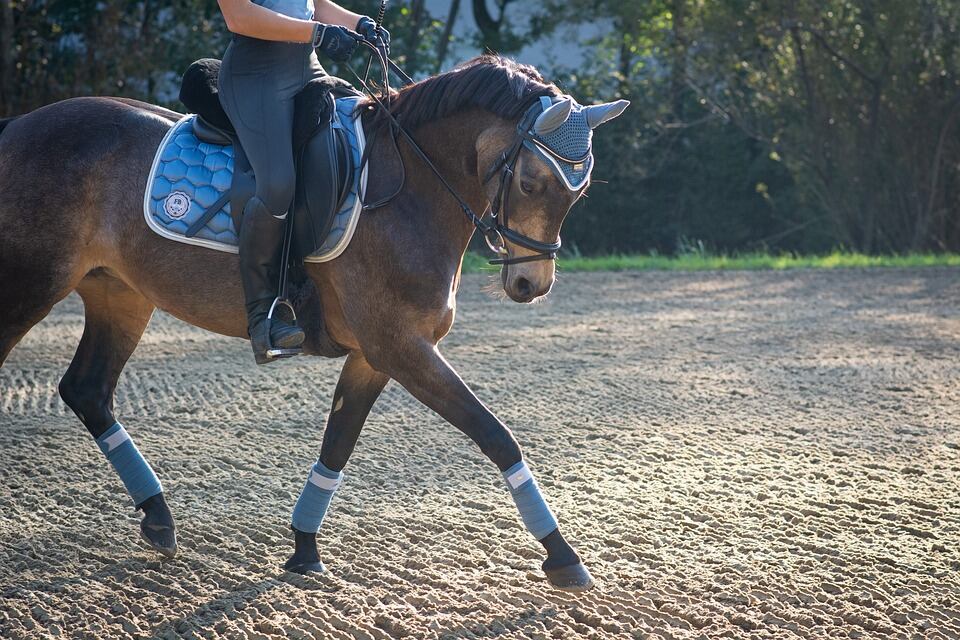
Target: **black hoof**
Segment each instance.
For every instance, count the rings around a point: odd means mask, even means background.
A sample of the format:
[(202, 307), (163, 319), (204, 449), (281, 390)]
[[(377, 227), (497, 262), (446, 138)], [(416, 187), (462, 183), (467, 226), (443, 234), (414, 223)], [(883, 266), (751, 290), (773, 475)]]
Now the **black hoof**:
[(302, 562), (294, 558), (292, 558), (283, 565), (284, 570), (299, 574), (320, 573), (325, 573), (326, 571), (325, 567), (320, 560)]
[(589, 572), (581, 562), (575, 564), (553, 569), (549, 569), (543, 568), (550, 584), (559, 589), (571, 592), (580, 592), (587, 591), (595, 585)]
[(316, 533), (303, 532), (291, 526), (295, 539), (295, 552), (282, 567), (286, 570), (297, 574), (324, 573), (326, 569), (320, 560), (316, 542)]
[(172, 516), (161, 493), (150, 498), (138, 507), (144, 511), (144, 516), (140, 524), (141, 538), (148, 546), (167, 558), (173, 558), (176, 554), (178, 549), (175, 525)]

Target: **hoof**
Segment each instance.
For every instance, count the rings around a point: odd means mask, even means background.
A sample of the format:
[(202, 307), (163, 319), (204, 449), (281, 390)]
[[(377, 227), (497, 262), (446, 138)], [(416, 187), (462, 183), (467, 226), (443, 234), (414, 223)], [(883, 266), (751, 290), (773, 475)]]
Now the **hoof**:
[(326, 571), (325, 567), (320, 560), (301, 562), (292, 557), (282, 567), (287, 571), (303, 575), (311, 573), (325, 573)]
[(572, 592), (581, 592), (586, 591), (593, 587), (594, 583), (592, 578), (588, 570), (581, 562), (571, 565), (554, 569), (543, 569), (550, 583), (555, 587), (562, 590)]
[(140, 523), (141, 538), (148, 546), (167, 558), (172, 558), (176, 555), (178, 548), (174, 521), (162, 493), (147, 499), (137, 507), (143, 510), (144, 516)]
[(175, 528), (170, 526), (148, 524), (145, 520), (141, 522), (141, 538), (148, 546), (167, 558), (174, 558), (178, 549)]

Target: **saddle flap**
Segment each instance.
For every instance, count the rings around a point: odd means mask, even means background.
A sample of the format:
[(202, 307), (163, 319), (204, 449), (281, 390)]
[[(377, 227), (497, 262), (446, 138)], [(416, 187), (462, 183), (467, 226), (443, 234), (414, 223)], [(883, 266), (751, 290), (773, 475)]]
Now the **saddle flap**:
[(297, 184), (294, 215), (294, 255), (299, 258), (306, 257), (321, 247), (328, 236), (336, 215), (340, 210), (351, 188), (354, 174), (354, 163), (353, 154), (343, 128), (337, 125), (337, 116), (335, 110), (331, 109), (331, 116), (301, 149), (297, 164)]

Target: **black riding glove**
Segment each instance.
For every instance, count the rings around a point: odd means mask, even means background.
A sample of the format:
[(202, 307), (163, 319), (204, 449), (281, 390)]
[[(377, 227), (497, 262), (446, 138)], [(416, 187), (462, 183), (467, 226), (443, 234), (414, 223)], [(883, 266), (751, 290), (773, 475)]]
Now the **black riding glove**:
[(366, 41), (380, 48), (388, 57), (390, 50), (390, 41), (391, 37), (389, 31), (382, 26), (378, 28), (374, 20), (370, 17), (364, 16), (358, 22), (356, 26), (356, 30)]
[(363, 39), (361, 35), (343, 26), (322, 24), (318, 24), (317, 30), (314, 39), (313, 46), (335, 62), (344, 62), (350, 59), (359, 43)]

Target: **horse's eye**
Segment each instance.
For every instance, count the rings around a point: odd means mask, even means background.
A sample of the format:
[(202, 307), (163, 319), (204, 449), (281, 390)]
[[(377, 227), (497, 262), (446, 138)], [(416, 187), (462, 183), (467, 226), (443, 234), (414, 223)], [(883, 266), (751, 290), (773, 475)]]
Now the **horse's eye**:
[(527, 195), (531, 194), (534, 190), (535, 187), (533, 183), (525, 180), (521, 180), (520, 184), (520, 188), (521, 192)]

